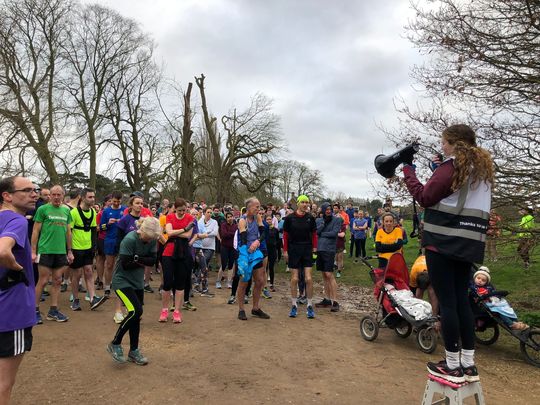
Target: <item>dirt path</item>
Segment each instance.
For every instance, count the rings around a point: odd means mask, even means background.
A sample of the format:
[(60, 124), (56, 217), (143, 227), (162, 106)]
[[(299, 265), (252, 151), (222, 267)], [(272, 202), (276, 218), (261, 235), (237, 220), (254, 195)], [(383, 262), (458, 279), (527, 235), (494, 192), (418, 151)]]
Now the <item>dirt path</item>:
[[(426, 380), (425, 362), (431, 360), (440, 360), (443, 351), (440, 346), (434, 355), (425, 355), (416, 348), (413, 336), (403, 340), (384, 328), (375, 342), (366, 342), (359, 336), (358, 315), (351, 312), (331, 313), (327, 310), (319, 310), (315, 320), (307, 320), (301, 307), (301, 316), (295, 319), (287, 318), (289, 300), (285, 294), (285, 279), (280, 279), (279, 291), (272, 300), (263, 301), (263, 308), (273, 316), (271, 320), (249, 319), (246, 323), (236, 320), (237, 307), (225, 304), (229, 290), (218, 290), (215, 298), (194, 297), (193, 302), (199, 309), (195, 312), (184, 312), (184, 323), (178, 325), (158, 323), (160, 303), (156, 294), (147, 294), (141, 332), (141, 349), (151, 362), (148, 366), (140, 367), (130, 363), (122, 365), (115, 364), (104, 349), (116, 331), (116, 326), (112, 321), (113, 307), (110, 301), (96, 311), (71, 312), (68, 307), (68, 294), (62, 294), (62, 307), (71, 318), (66, 324), (48, 322), (34, 329), (34, 348), (23, 361), (13, 396), (13, 404), (99, 404), (106, 402), (137, 404), (370, 404), (417, 404), (421, 402)], [(540, 370), (526, 364), (515, 350), (495, 347), (478, 349), (477, 359), (487, 404), (540, 404)], [(359, 302), (369, 302), (370, 290), (356, 289), (360, 297)], [(123, 345), (127, 349), (128, 339), (127, 335)], [(351, 310), (360, 305), (348, 304)]]

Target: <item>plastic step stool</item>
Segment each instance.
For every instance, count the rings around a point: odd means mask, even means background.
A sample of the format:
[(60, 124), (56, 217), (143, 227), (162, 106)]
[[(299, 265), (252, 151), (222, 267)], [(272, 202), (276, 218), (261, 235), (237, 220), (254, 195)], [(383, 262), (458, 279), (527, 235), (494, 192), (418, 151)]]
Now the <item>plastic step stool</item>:
[[(423, 398), (422, 405), (433, 405), (437, 404), (456, 405), (462, 405), (465, 398), (474, 396), (476, 405), (485, 405), (485, 403), (482, 388), (480, 382), (457, 384), (429, 374)], [(443, 398), (434, 402), (433, 401), (434, 394), (439, 394), (443, 396)]]

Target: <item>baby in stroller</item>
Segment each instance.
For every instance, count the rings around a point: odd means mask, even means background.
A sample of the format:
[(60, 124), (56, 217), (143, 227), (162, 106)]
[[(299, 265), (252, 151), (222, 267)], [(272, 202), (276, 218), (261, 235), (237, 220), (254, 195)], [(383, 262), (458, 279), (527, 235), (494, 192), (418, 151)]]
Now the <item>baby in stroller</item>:
[(521, 331), (529, 328), (529, 325), (519, 321), (515, 312), (508, 302), (504, 297), (508, 293), (505, 291), (496, 291), (491, 282), (491, 277), (489, 269), (485, 266), (481, 266), (473, 275), (473, 283), (472, 288), (476, 295), (482, 300), (489, 311), (496, 313), (497, 315), (506, 326), (513, 330)]

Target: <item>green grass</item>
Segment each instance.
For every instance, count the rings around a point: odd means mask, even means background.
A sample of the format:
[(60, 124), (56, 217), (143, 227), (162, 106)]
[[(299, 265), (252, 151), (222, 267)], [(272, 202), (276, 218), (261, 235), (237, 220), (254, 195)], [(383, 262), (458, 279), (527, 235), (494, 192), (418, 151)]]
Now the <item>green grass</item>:
[[(536, 326), (540, 326), (540, 276), (538, 259), (533, 261), (529, 270), (525, 271), (520, 258), (516, 254), (517, 241), (509, 238), (498, 246), (498, 254), (500, 258), (497, 262), (485, 262), (491, 271), (492, 283), (500, 290), (506, 290), (510, 292), (508, 300), (516, 311), (520, 320)], [(371, 287), (372, 283), (369, 274), (369, 268), (361, 263), (354, 263), (353, 259), (349, 259), (349, 235), (347, 235), (347, 241), (343, 275), (337, 282), (352, 286), (362, 286)], [(418, 254), (419, 247), (417, 238), (410, 239), (403, 251), (409, 270)], [(366, 246), (367, 254), (374, 256), (375, 252), (372, 239), (368, 239)], [(281, 261), (276, 268), (278, 273), (285, 273), (285, 264)], [(412, 229), (411, 221), (405, 221), (405, 228), (409, 234)], [(317, 282), (321, 280), (320, 273), (315, 271), (314, 278)], [(372, 263), (375, 267), (377, 263), (375, 259)]]

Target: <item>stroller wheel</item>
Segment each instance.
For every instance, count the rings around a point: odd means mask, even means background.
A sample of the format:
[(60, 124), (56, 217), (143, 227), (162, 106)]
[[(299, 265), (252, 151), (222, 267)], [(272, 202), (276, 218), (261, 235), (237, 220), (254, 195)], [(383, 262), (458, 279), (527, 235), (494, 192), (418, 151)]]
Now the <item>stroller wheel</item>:
[(475, 330), (475, 338), (477, 343), (483, 345), (490, 345), (495, 343), (498, 339), (500, 333), (498, 324), (494, 324), (491, 326), (486, 327), (484, 330), (478, 330), (480, 329)]
[(417, 344), (421, 351), (428, 354), (434, 352), (437, 346), (437, 335), (435, 331), (432, 327), (425, 327), (418, 330), (416, 338)]
[(363, 338), (368, 341), (372, 341), (376, 339), (378, 335), (379, 330), (379, 326), (377, 322), (370, 316), (366, 316), (360, 320), (360, 331)]
[(540, 367), (540, 329), (533, 329), (522, 332), (528, 334), (528, 338), (526, 342), (520, 341), (520, 348), (522, 353), (525, 357), (528, 362), (536, 367)]
[(404, 321), (395, 327), (394, 331), (396, 335), (402, 338), (406, 338), (411, 334), (412, 330), (412, 326), (409, 322)]

